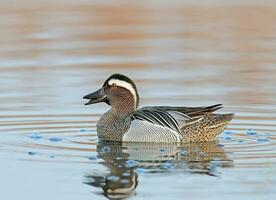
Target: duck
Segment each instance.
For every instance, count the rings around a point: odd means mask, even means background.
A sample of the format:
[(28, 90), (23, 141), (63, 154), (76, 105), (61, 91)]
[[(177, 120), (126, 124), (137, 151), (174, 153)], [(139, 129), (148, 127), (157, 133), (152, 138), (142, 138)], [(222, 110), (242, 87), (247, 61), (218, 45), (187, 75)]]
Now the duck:
[(213, 113), (224, 106), (221, 104), (217, 104), (209, 106), (193, 107), (158, 106), (149, 106), (138, 108), (140, 99), (136, 85), (128, 76), (118, 73), (112, 75), (106, 80), (101, 88), (94, 92), (84, 96), (83, 99), (89, 100), (84, 105), (89, 105), (103, 102), (109, 105), (110, 109), (100, 117), (96, 126), (99, 140), (104, 141), (131, 142), (156, 143), (187, 143), (216, 141), (220, 133), (222, 133), (233, 118), (234, 113), (220, 114)]

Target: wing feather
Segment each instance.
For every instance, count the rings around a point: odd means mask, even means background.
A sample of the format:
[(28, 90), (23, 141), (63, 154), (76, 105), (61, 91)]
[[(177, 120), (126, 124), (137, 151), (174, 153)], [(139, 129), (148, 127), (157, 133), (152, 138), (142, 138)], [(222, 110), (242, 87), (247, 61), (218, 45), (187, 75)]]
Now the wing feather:
[[(134, 113), (133, 112), (132, 120), (136, 119), (149, 122), (155, 124), (163, 126), (171, 129), (180, 133), (180, 127), (179, 123), (181, 123), (181, 127), (182, 125), (194, 123), (202, 118), (206, 115), (215, 111), (221, 108), (222, 108), (222, 104), (217, 104), (215, 105), (203, 107), (177, 107), (161, 106), (145, 107), (138, 110)], [(177, 116), (177, 119), (174, 117)]]

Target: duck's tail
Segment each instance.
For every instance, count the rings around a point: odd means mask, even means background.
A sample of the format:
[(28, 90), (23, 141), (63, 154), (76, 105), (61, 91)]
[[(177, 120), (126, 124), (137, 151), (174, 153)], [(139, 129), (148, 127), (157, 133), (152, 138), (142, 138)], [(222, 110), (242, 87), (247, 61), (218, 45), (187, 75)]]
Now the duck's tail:
[(219, 126), (224, 125), (224, 126), (230, 123), (231, 120), (233, 119), (234, 115), (233, 113), (230, 113), (226, 114), (213, 114), (210, 116), (211, 120), (210, 118), (210, 123), (214, 125), (210, 125), (210, 127), (215, 126)]
[(183, 136), (184, 141), (182, 142), (205, 142), (212, 141), (216, 140), (218, 136), (226, 127), (230, 122), (233, 118), (234, 116), (233, 112), (228, 114), (209, 114), (204, 117), (201, 119), (193, 123), (187, 125), (181, 128), (181, 129)]

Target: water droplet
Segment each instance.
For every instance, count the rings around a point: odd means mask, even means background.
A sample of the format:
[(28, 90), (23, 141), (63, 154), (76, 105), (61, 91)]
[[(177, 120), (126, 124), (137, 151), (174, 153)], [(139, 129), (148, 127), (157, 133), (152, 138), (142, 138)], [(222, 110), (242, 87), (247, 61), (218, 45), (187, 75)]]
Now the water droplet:
[(224, 134), (230, 135), (234, 133), (233, 132), (228, 130), (223, 132), (225, 133)]
[(82, 133), (88, 132), (88, 130), (86, 129), (80, 129), (79, 131)]
[(223, 138), (226, 140), (232, 140), (232, 137), (231, 136), (227, 136)]
[(50, 137), (49, 140), (49, 141), (53, 142), (57, 142), (62, 141), (62, 138), (53, 136), (54, 137)]
[(110, 177), (109, 175), (106, 179), (110, 181), (117, 182), (120, 178), (118, 176), (112, 175)]
[(269, 142), (271, 140), (267, 138), (259, 138), (258, 137), (257, 142), (261, 143), (265, 142)]
[(257, 135), (257, 132), (252, 129), (247, 129), (246, 132), (247, 134), (252, 136)]
[(160, 148), (160, 152), (165, 152), (165, 148)]
[(33, 134), (29, 134), (28, 136), (30, 139), (37, 140), (41, 139), (44, 137), (39, 133), (31, 133)]
[(28, 155), (35, 155), (36, 153), (32, 151), (30, 151), (29, 150)]
[(50, 158), (54, 158), (55, 156), (54, 155), (50, 155)]
[(96, 156), (89, 156), (88, 159), (91, 160), (97, 160), (99, 158)]

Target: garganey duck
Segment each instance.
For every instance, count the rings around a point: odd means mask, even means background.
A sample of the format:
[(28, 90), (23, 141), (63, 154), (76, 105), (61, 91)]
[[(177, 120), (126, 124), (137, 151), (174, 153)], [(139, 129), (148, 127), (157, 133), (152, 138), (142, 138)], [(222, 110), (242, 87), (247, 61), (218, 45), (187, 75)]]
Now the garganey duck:
[(158, 106), (145, 107), (138, 109), (139, 99), (138, 91), (134, 82), (126, 76), (121, 74), (112, 74), (104, 83), (101, 89), (82, 97), (90, 101), (84, 104), (86, 105), (104, 102), (111, 106), (111, 109), (103, 115), (97, 123), (97, 132), (100, 140), (128, 142), (148, 142), (171, 143), (179, 143), (202, 142), (212, 141), (216, 140), (219, 134), (224, 130), (226, 126), (233, 118), (233, 114), (214, 114), (213, 112), (223, 107), (222, 104), (218, 104), (204, 107), (180, 107)]

